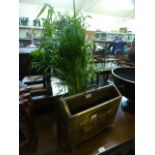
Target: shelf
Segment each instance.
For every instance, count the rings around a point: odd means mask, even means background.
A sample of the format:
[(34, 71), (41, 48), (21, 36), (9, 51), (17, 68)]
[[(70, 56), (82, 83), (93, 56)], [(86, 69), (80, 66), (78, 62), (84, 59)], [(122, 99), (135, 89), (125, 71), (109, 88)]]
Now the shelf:
[(124, 42), (132, 42), (134, 40), (135, 34), (134, 34), (131, 32), (121, 33), (123, 32), (104, 32), (100, 31), (102, 32), (96, 32), (95, 36), (95, 40), (93, 41), (98, 42), (102, 42), (100, 43), (105, 42), (110, 42), (114, 41), (115, 37), (118, 36), (123, 39), (121, 40)]
[(31, 26), (19, 26), (19, 29), (41, 29), (42, 31), (43, 27)]
[(119, 32), (96, 32), (96, 34), (110, 34), (114, 35), (112, 34), (117, 35), (115, 34), (122, 35), (135, 35), (131, 32), (125, 32), (127, 33)]
[[(111, 40), (102, 40), (97, 39), (93, 40), (94, 42), (103, 43), (111, 43), (115, 41)], [(121, 41), (124, 42), (129, 43), (133, 41), (131, 40), (127, 40), (125, 41)]]
[(32, 43), (36, 45), (37, 46), (39, 45), (41, 40), (43, 27), (31, 26), (21, 26), (20, 24), (19, 29), (19, 38), (20, 46), (22, 47), (26, 47), (30, 45)]
[(19, 40), (32, 40), (32, 38), (19, 38)]
[(41, 40), (41, 37), (33, 37), (34, 40)]

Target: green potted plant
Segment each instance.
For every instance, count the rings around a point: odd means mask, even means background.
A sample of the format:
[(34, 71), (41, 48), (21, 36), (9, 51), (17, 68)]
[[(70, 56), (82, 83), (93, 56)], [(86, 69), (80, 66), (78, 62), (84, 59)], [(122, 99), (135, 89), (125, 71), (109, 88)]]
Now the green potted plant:
[(37, 21), (38, 19), (44, 11), (44, 10), (48, 8), (48, 12), (47, 17), (42, 19), (43, 21), (43, 29), (41, 41), (39, 47), (35, 50), (33, 51), (31, 55), (32, 59), (31, 66), (32, 68), (38, 70), (36, 71), (42, 72), (43, 76), (44, 86), (48, 91), (48, 92), (51, 96), (52, 92), (51, 81), (50, 82), (51, 75), (51, 71), (53, 68), (53, 57), (54, 51), (53, 36), (55, 29), (54, 27), (55, 25), (53, 20), (54, 16), (54, 9), (51, 5), (47, 4), (45, 4), (40, 11), (36, 19)]
[(81, 14), (76, 15), (75, 10), (73, 15), (63, 14), (63, 15), (58, 12), (56, 13), (51, 5), (45, 3), (37, 17), (37, 18), (41, 16), (47, 8), (48, 10), (48, 14), (46, 19), (43, 19), (43, 37), (41, 43), (39, 47), (36, 51), (32, 53), (33, 59), (32, 63), (32, 67), (43, 71), (44, 76), (48, 79), (51, 76), (49, 72), (50, 68), (54, 68), (52, 75), (59, 79), (61, 85), (67, 85), (69, 95), (70, 95), (85, 91), (87, 86), (87, 83), (92, 77), (95, 72), (95, 69), (92, 57), (93, 45), (86, 42), (85, 37), (86, 29), (85, 22), (85, 18)]
[[(56, 108), (58, 136), (60, 139), (60, 141), (66, 138), (68, 140), (63, 144), (68, 148), (73, 147), (80, 142), (86, 140), (89, 136), (89, 127), (92, 126), (91, 134), (93, 135), (95, 131), (100, 131), (107, 126), (105, 123), (109, 125), (112, 121), (116, 112), (120, 99), (120, 94), (114, 86), (109, 86), (99, 89), (87, 91), (88, 81), (94, 76), (96, 71), (95, 66), (93, 59), (93, 44), (89, 44), (85, 39), (86, 27), (85, 22), (85, 18), (80, 14), (76, 14), (75, 5), (74, 6), (74, 14), (72, 15), (53, 12), (53, 8), (49, 4), (45, 4), (40, 11), (39, 16), (48, 8), (48, 14), (46, 19), (44, 19), (43, 39), (38, 50), (32, 55), (37, 55), (33, 60), (33, 68), (35, 64), (36, 69), (40, 69), (44, 71), (44, 75), (49, 78), (50, 76), (50, 69), (53, 68), (52, 76), (56, 77), (60, 80), (60, 84), (68, 87), (68, 97), (60, 97), (57, 101)], [(82, 132), (83, 139), (79, 140)], [(99, 124), (97, 124), (96, 119), (100, 123), (99, 126), (95, 126)], [(106, 112), (106, 119), (105, 121), (105, 110)], [(72, 134), (75, 135), (72, 140)], [(67, 129), (65, 133), (63, 129)]]
[[(86, 17), (83, 17), (80, 13), (76, 14), (75, 9), (75, 4), (74, 7), (74, 15), (62, 14), (54, 11), (53, 7), (49, 4), (44, 4), (37, 17), (37, 19), (48, 9), (47, 17), (43, 19), (43, 35), (40, 46), (37, 50), (32, 53), (32, 67), (42, 71), (46, 81), (50, 81), (49, 80), (51, 76), (50, 69), (54, 67), (52, 75), (60, 80), (60, 84), (68, 87), (68, 91), (69, 95), (76, 94), (85, 91), (87, 88), (87, 82), (94, 76), (95, 70), (95, 66), (92, 58), (93, 44), (89, 44), (85, 39), (86, 28), (85, 21)], [(51, 82), (46, 82), (49, 83)]]
[(56, 39), (57, 40), (55, 56), (54, 60), (55, 64), (55, 69), (54, 75), (60, 79), (63, 85), (67, 85), (68, 89), (70, 95), (79, 93), (85, 91), (87, 86), (87, 83), (93, 75), (95, 69), (92, 57), (92, 53), (93, 49), (92, 45), (87, 42), (86, 43), (85, 36), (86, 28), (84, 23), (85, 19), (82, 15), (66, 15), (68, 14), (63, 15), (59, 14), (59, 20), (57, 24)]

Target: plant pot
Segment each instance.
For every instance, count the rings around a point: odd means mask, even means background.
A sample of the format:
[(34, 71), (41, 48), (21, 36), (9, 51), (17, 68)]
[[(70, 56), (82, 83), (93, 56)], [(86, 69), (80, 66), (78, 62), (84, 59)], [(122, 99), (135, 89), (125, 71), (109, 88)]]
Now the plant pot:
[(113, 79), (115, 84), (118, 88), (122, 94), (124, 96), (128, 99), (124, 101), (123, 101), (121, 105), (123, 109), (129, 112), (134, 113), (135, 111), (135, 68), (127, 67), (129, 68), (125, 67), (121, 67), (123, 68), (117, 68), (112, 70)]
[(84, 141), (100, 132), (104, 129), (108, 127), (113, 121), (119, 105), (121, 99), (121, 95), (116, 86), (112, 85), (108, 85), (108, 86), (98, 88), (94, 90), (89, 91), (75, 95), (64, 98), (59, 98), (56, 108), (57, 119), (58, 137), (60, 142), (65, 149), (70, 149)]

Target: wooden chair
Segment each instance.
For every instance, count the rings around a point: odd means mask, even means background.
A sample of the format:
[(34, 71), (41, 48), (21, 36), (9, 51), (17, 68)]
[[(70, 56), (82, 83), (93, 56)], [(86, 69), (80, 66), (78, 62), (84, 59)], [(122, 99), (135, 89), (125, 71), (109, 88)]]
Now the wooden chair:
[(116, 52), (115, 55), (116, 58), (119, 59), (119, 65), (125, 67), (135, 67), (135, 49), (133, 45), (130, 47), (130, 49), (127, 57), (120, 51)]
[[(31, 103), (31, 96), (29, 92), (29, 88), (20, 88), (19, 91), (19, 122), (20, 120), (19, 125), (19, 129), (20, 133), (25, 133), (25, 138), (22, 142), (21, 141), (19, 146), (21, 147), (25, 144), (29, 144), (31, 148), (35, 150), (37, 145), (37, 138), (35, 128), (34, 122), (33, 111)], [(20, 139), (22, 135), (19, 135), (19, 137)]]

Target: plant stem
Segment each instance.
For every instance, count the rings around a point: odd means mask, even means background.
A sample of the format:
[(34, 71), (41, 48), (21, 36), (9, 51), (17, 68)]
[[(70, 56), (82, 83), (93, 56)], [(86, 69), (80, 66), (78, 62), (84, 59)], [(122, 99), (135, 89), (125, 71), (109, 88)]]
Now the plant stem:
[(74, 18), (76, 15), (75, 4), (75, 0), (73, 0), (73, 6), (74, 14)]

